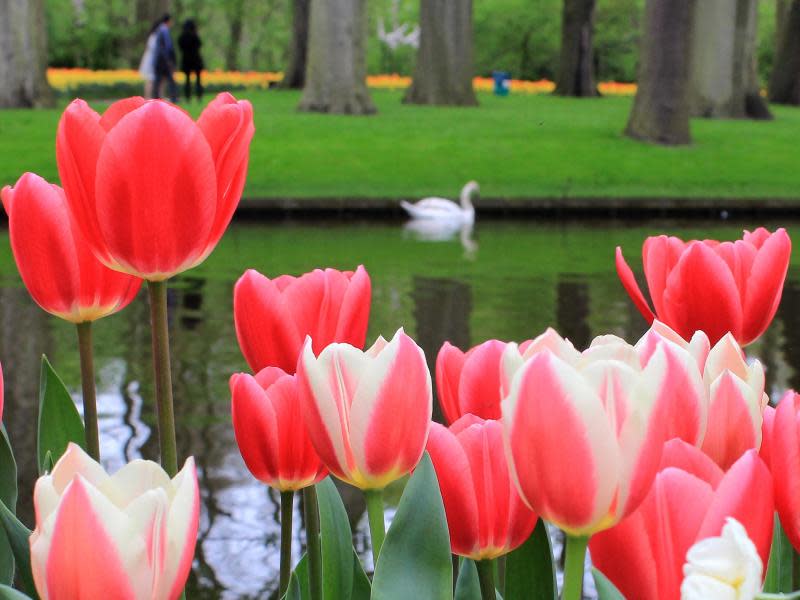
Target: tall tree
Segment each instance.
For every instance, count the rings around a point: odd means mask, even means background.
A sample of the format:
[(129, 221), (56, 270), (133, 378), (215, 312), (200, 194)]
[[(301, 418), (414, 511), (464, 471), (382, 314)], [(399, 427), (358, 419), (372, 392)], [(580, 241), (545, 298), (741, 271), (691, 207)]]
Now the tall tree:
[(292, 0), (292, 32), (289, 49), (288, 63), (280, 86), (287, 89), (300, 89), (304, 87), (309, 32), (310, 10), (310, 0)]
[(473, 44), (472, 23), (473, 5), (472, 0), (420, 0), (420, 44), (412, 83), (403, 101), (414, 104), (475, 106), (477, 102), (473, 87)]
[(778, 46), (773, 69), (769, 82), (769, 99), (773, 103), (800, 105), (800, 0), (791, 0), (791, 4), (783, 10), (784, 17), (782, 26), (777, 33)]
[(691, 111), (693, 116), (717, 118), (743, 118), (770, 119), (771, 115), (765, 101), (761, 98), (757, 67), (757, 0), (701, 0), (695, 6), (692, 49), (691, 94)]
[(567, 96), (589, 97), (598, 95), (595, 79), (594, 68), (593, 31), (594, 26), (595, 0), (563, 0), (561, 47), (560, 58), (556, 81), (555, 93), (560, 95)]
[(225, 68), (230, 71), (234, 71), (238, 69), (239, 57), (239, 51), (241, 44), (245, 13), (244, 0), (227, 0), (224, 6), (229, 25), (229, 33), (225, 55)]
[(54, 104), (54, 96), (46, 78), (47, 60), (47, 38), (43, 0), (0, 0), (0, 69), (0, 108), (50, 106)]
[(366, 84), (367, 66), (366, 62), (367, 18), (367, 0), (311, 0), (310, 32), (306, 72), (306, 84), (298, 110), (342, 114), (370, 114), (376, 112)]
[(695, 0), (646, 0), (637, 91), (625, 134), (639, 140), (666, 145), (687, 144), (691, 142), (689, 121), (690, 113), (690, 54)]

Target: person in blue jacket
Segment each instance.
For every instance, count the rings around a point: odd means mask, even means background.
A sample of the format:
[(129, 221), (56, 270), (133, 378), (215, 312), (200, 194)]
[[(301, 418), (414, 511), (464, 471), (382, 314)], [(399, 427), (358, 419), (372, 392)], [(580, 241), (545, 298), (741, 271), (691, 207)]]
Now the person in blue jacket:
[(173, 77), (176, 65), (176, 55), (170, 32), (170, 28), (172, 23), (171, 15), (167, 12), (161, 20), (161, 23), (156, 31), (156, 43), (154, 61), (155, 78), (153, 91), (155, 99), (160, 97), (161, 83), (166, 81), (169, 98), (173, 103), (177, 103), (177, 87)]

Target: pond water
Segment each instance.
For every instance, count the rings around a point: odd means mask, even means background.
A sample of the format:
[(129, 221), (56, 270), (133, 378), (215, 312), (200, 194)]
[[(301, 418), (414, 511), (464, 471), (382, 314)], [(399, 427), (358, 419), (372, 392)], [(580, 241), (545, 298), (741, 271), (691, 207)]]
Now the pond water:
[[(251, 477), (238, 453), (230, 422), (229, 375), (247, 368), (236, 343), (232, 315), (232, 285), (247, 267), (269, 275), (296, 274), (324, 266), (349, 269), (364, 263), (373, 278), (373, 299), (368, 341), (381, 334), (388, 338), (401, 326), (424, 348), (432, 371), (437, 351), (445, 340), (464, 348), (490, 338), (517, 340), (534, 337), (551, 325), (582, 348), (597, 334), (614, 333), (634, 342), (647, 327), (616, 279), (613, 257), (615, 245), (622, 245), (634, 270), (640, 272), (640, 246), (648, 234), (670, 233), (684, 237), (737, 238), (743, 228), (765, 223), (697, 222), (575, 222), (491, 221), (479, 224), (474, 232), (411, 231), (398, 222), (280, 222), (234, 224), (208, 262), (171, 282), (169, 298), (174, 384), (180, 456), (196, 456), (201, 489), (202, 513), (196, 557), (187, 590), (189, 598), (269, 598), (278, 584), (278, 497)], [(5, 376), (5, 420), (20, 468), (20, 517), (32, 526), (31, 488), (35, 480), (35, 438), (39, 359), (45, 353), (76, 397), (80, 397), (79, 367), (74, 328), (40, 311), (25, 291), (10, 255), (6, 230), (0, 238), (0, 356)], [(128, 309), (95, 325), (96, 360), (103, 460), (111, 470), (136, 457), (157, 458), (147, 301), (144, 292)], [(771, 396), (800, 383), (800, 269), (791, 267), (781, 306), (772, 327), (748, 352), (764, 361)], [(356, 531), (354, 543), (369, 564), (363, 502), (357, 492), (342, 490)], [(295, 542), (295, 560), (299, 559), (300, 539)]]

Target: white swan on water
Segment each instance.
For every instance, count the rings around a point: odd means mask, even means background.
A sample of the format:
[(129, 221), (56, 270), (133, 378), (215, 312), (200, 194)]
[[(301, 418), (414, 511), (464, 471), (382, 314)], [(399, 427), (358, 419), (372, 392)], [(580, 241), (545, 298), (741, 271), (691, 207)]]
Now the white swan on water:
[(471, 180), (463, 188), (460, 195), (460, 205), (448, 199), (435, 197), (425, 198), (413, 204), (405, 201), (401, 201), (401, 206), (409, 214), (412, 219), (444, 221), (462, 223), (474, 223), (475, 211), (470, 198), (479, 192), (479, 186), (477, 182)]

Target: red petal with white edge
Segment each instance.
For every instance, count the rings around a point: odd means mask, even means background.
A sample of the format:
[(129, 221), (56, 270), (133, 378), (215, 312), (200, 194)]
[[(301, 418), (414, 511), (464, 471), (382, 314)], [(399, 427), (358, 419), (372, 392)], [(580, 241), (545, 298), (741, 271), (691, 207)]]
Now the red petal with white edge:
[(466, 359), (466, 354), (446, 341), (438, 352), (436, 363), (436, 380), (438, 401), (446, 422), (452, 424), (456, 422), (462, 414), (459, 403), (459, 385), (461, 373)]
[(160, 579), (160, 589), (153, 594), (155, 598), (164, 597), (170, 600), (177, 600), (183, 591), (191, 568), (196, 546), (199, 518), (199, 491), (194, 460), (191, 456), (186, 461), (184, 467), (172, 480), (175, 493), (171, 503), (167, 521), (167, 536), (169, 552), (166, 557), (165, 567)]
[(96, 207), (100, 232), (110, 254), (121, 270), (153, 280), (163, 280), (194, 265), (203, 253), (213, 222), (216, 206), (216, 180), (211, 152), (203, 133), (184, 112), (164, 102), (149, 102), (124, 116), (108, 133), (97, 161), (96, 188)]
[(747, 282), (747, 289), (744, 299), (744, 321), (741, 341), (742, 345), (749, 344), (760, 336), (770, 324), (778, 308), (791, 255), (791, 241), (785, 230), (781, 228), (764, 241), (758, 251)]
[(91, 109), (85, 101), (77, 99), (69, 104), (62, 115), (58, 127), (56, 139), (56, 155), (59, 174), (72, 215), (93, 251), (100, 260), (107, 263), (111, 262), (105, 242), (100, 232), (95, 198), (96, 172), (98, 158), (107, 133), (100, 124), (101, 116)]
[(700, 242), (692, 242), (682, 256), (668, 277), (666, 290), (663, 297), (665, 321), (688, 341), (696, 331), (701, 330), (706, 333), (712, 345), (730, 331), (738, 339), (742, 324), (742, 311), (741, 300), (732, 274), (728, 266), (711, 248)]
[(353, 274), (349, 276), (349, 284), (341, 301), (341, 305), (334, 339), (339, 342), (347, 343), (361, 350), (365, 344), (371, 305), (371, 280), (363, 265), (359, 265)]
[(697, 540), (719, 536), (728, 517), (733, 517), (742, 524), (759, 552), (763, 565), (767, 565), (772, 541), (775, 506), (772, 490), (773, 480), (768, 468), (754, 450), (747, 452), (732, 465), (716, 489), (713, 500), (697, 536)]
[[(511, 471), (521, 495), (528, 505), (543, 518), (576, 535), (585, 535), (592, 532), (609, 510), (616, 493), (621, 467), (616, 437), (598, 397), (576, 370), (548, 352), (535, 354), (514, 377), (510, 393), (502, 402), (503, 423), (506, 441), (506, 453)], [(581, 494), (574, 493), (578, 481), (581, 486)]]
[(432, 423), (426, 448), (430, 455), (438, 479), (446, 514), (450, 535), (451, 548), (453, 553), (463, 556), (472, 556), (478, 548), (479, 530), (478, 508), (469, 460), (462, 446), (454, 433), (438, 423)]
[(253, 371), (258, 372), (269, 366), (276, 366), (291, 374), (296, 370), (298, 357), (303, 341), (274, 281), (250, 268), (240, 277), (234, 288), (234, 321), (237, 338), (242, 353)]
[(711, 402), (709, 413), (708, 428), (701, 448), (725, 471), (747, 450), (760, 447), (762, 418), (758, 402), (752, 389), (737, 377), (726, 371), (712, 385), (710, 390)]
[(622, 252), (621, 247), (616, 247), (616, 265), (617, 273), (625, 289), (637, 308), (648, 323), (652, 323), (655, 317), (637, 283), (634, 275), (624, 258)]
[(431, 379), (423, 352), (414, 341), (400, 330), (393, 339), (368, 366), (360, 380), (351, 407), (351, 442), (356, 463), (362, 472), (382, 487), (413, 469), (421, 458), (428, 436), (432, 413), (432, 390)]
[[(125, 518), (111, 502), (95, 490), (77, 474), (62, 496), (50, 539), (46, 540), (45, 533), (35, 533), (31, 541), (32, 566), (39, 594), (49, 600), (65, 600), (105, 598), (134, 599), (141, 597), (140, 593), (148, 589), (149, 572), (147, 554), (141, 539), (124, 540), (123, 531)], [(45, 556), (40, 555), (49, 540), (49, 550)]]
[(668, 277), (684, 251), (686, 244), (678, 238), (661, 235), (662, 236), (648, 237), (644, 242), (642, 250), (643, 267), (650, 294), (656, 314), (663, 320), (665, 319), (663, 302), (662, 298), (667, 286)]

